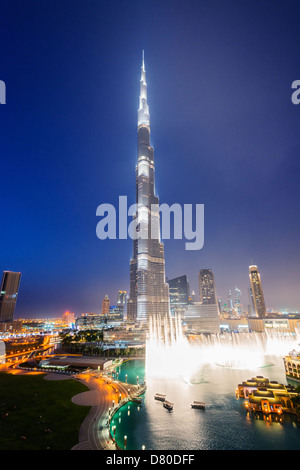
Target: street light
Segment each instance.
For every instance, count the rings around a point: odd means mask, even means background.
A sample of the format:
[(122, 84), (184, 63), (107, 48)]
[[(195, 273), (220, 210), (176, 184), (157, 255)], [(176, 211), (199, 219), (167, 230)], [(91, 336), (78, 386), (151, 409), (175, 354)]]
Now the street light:
[(143, 445), (142, 448), (142, 450), (145, 450), (145, 445)]
[(127, 382), (127, 375), (126, 373), (125, 378), (126, 384)]
[(125, 434), (124, 439), (124, 450), (126, 450), (127, 442), (127, 437)]

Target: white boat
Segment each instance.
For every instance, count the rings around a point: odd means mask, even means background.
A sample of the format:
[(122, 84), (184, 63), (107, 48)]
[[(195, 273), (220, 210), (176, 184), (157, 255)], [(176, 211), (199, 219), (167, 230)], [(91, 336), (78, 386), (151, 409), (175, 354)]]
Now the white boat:
[(156, 393), (154, 397), (154, 399), (164, 402), (166, 398), (166, 395), (164, 394)]
[(170, 411), (173, 410), (173, 406), (174, 404), (168, 401), (164, 401), (163, 406)]
[(194, 401), (191, 405), (192, 408), (203, 409), (205, 409), (205, 402)]

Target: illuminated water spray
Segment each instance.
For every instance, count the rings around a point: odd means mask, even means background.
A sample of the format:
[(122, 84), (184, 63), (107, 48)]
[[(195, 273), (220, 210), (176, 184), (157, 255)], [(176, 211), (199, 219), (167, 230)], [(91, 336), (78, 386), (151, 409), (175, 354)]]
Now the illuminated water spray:
[(298, 338), (292, 335), (284, 334), (280, 332), (264, 333), (232, 333), (208, 335), (201, 335), (193, 342), (187, 339), (183, 332), (180, 318), (167, 316), (163, 318), (151, 318), (149, 325), (149, 332), (146, 347), (146, 377), (181, 377), (188, 380), (205, 365), (221, 366), (233, 369), (248, 369), (252, 370), (272, 364), (272, 356), (285, 356), (292, 348), (297, 347)]

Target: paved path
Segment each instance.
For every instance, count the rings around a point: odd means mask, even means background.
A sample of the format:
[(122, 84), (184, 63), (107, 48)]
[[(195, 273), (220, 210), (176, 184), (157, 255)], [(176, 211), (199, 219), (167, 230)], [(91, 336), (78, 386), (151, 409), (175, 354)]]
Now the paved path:
[(123, 400), (128, 394), (128, 388), (131, 394), (135, 394), (139, 388), (135, 385), (121, 383), (113, 380), (110, 384), (106, 378), (97, 378), (97, 375), (94, 376), (86, 374), (82, 374), (76, 378), (88, 387), (90, 391), (81, 393), (72, 398), (73, 403), (85, 406), (92, 406), (80, 428), (79, 435), (79, 443), (72, 448), (72, 450), (116, 450), (116, 446), (111, 438), (108, 424), (109, 408), (113, 409), (113, 399), (116, 406), (117, 405), (120, 393)]

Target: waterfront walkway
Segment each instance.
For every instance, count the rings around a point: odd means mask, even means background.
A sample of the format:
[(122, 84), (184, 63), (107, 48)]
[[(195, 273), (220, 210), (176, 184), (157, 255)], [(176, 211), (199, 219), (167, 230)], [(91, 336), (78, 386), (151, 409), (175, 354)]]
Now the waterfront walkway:
[(118, 448), (110, 435), (110, 430), (108, 421), (109, 417), (109, 408), (113, 412), (114, 408), (117, 410), (120, 394), (122, 398), (120, 404), (124, 404), (128, 400), (128, 396), (134, 396), (142, 389), (135, 385), (129, 384), (111, 380), (108, 376), (97, 374), (83, 374), (76, 376), (75, 380), (79, 380), (91, 390), (77, 395), (72, 398), (73, 402), (79, 405), (88, 406), (92, 407), (80, 427), (78, 444), (73, 447), (72, 450), (115, 450)]

